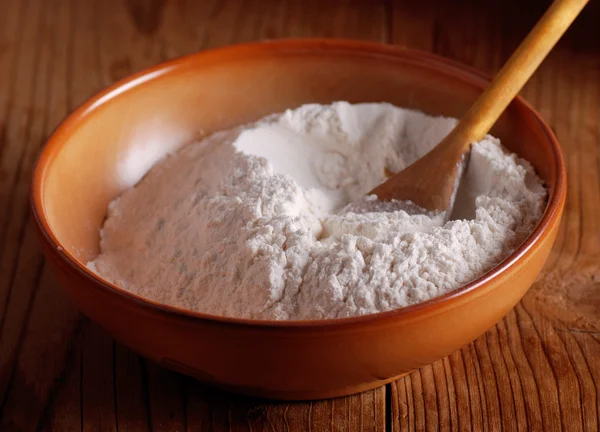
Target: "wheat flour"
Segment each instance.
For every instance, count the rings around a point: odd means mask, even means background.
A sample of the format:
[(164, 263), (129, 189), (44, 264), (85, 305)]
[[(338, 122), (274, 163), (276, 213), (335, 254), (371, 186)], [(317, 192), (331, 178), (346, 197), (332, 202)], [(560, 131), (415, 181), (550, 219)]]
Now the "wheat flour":
[(424, 214), (406, 203), (380, 201), (363, 195), (385, 179), (386, 172), (398, 172), (426, 153), (449, 132), (457, 120), (435, 117), (385, 104), (352, 104), (340, 102), (329, 105), (308, 105), (268, 117), (252, 125), (218, 133), (198, 143), (189, 145), (159, 161), (135, 187), (127, 190), (110, 205), (101, 236), (101, 254), (88, 266), (108, 281), (147, 298), (186, 309), (224, 316), (258, 319), (326, 319), (368, 314), (395, 309), (427, 300), (462, 286), (498, 264), (531, 233), (545, 208), (546, 190), (528, 162), (506, 152), (497, 139), (489, 136), (472, 147), (469, 164), (458, 192), (455, 208), (439, 214)]

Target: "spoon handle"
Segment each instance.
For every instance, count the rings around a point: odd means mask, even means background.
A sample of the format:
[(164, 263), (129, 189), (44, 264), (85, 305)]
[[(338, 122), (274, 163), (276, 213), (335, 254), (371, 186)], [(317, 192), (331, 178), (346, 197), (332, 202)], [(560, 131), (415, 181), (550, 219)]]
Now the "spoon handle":
[(464, 138), (453, 141), (467, 147), (472, 143), (479, 141), (485, 136), (509, 104), (523, 87), (556, 43), (569, 27), (589, 0), (556, 0), (537, 23), (493, 80), (489, 86), (471, 107), (460, 121), (452, 133)]

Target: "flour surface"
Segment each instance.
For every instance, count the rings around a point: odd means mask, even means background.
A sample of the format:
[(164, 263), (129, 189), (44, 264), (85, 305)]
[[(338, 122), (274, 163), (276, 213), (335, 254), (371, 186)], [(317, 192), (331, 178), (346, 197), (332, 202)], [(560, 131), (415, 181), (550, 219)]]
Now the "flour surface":
[(266, 118), (254, 124), (215, 134), (198, 143), (188, 145), (158, 162), (135, 187), (127, 190), (110, 205), (101, 236), (101, 254), (87, 265), (108, 281), (150, 299), (183, 308), (218, 315), (259, 319), (322, 319), (362, 315), (395, 309), (428, 300), (464, 285), (497, 265), (526, 238), (542, 215), (547, 193), (529, 163), (504, 150), (497, 139), (489, 136), (472, 147), (469, 163), (458, 191), (454, 208), (440, 214), (424, 214), (409, 203), (379, 201), (365, 194), (392, 173), (402, 170), (434, 147), (455, 126), (455, 119), (439, 118), (385, 104), (351, 104), (340, 102), (329, 105), (308, 105)]

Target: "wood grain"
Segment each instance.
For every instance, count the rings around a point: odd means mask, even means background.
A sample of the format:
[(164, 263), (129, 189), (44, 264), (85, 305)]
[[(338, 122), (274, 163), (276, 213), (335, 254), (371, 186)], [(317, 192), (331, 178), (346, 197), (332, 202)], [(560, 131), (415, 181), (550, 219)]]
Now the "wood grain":
[(230, 43), (277, 37), (332, 36), (384, 41), (440, 53), (490, 73), (496, 72), (547, 6), (547, 1), (446, 2), (441, 0), (324, 1), (146, 0), (0, 0), (0, 275), (0, 431), (141, 430), (165, 431), (250, 430), (281, 431), (326, 430), (491, 430), (598, 430), (600, 409), (600, 223), (597, 218), (600, 210), (600, 40), (597, 36), (598, 3), (593, 1), (522, 92), (554, 128), (565, 152), (570, 176), (567, 206), (556, 246), (545, 270), (523, 301), (488, 333), (461, 350), (386, 387), (351, 397), (308, 403), (272, 403), (221, 393), (145, 360), (112, 340), (105, 332), (79, 315), (48, 273), (28, 219), (27, 189), (35, 157), (48, 134), (68, 112), (101, 88), (137, 70), (169, 58)]
[[(412, 374), (405, 379), (392, 384), (392, 423), (395, 430), (598, 430), (598, 375), (600, 371), (600, 357), (591, 353), (598, 351), (600, 309), (598, 261), (598, 231), (597, 218), (600, 199), (598, 176), (598, 138), (600, 134), (599, 112), (600, 40), (593, 36), (592, 16), (598, 16), (598, 5), (592, 5), (576, 23), (575, 27), (541, 67), (523, 93), (552, 126), (566, 154), (570, 179), (566, 211), (559, 239), (545, 271), (521, 303), (500, 323), (483, 337), (449, 357)], [(421, 13), (423, 28), (432, 28), (433, 37), (426, 39), (425, 48), (492, 73), (498, 69), (536, 18), (542, 13), (544, 4), (529, 2), (516, 9), (514, 2), (499, 4), (463, 2), (451, 6), (437, 5), (436, 17)], [(410, 38), (418, 24), (413, 22), (406, 32), (401, 28), (393, 29), (394, 42), (402, 43)], [(396, 14), (410, 14), (415, 7), (399, 2)], [(432, 2), (418, 7), (434, 11)], [(436, 402), (436, 410), (432, 413), (430, 408)], [(522, 18), (515, 21), (517, 10)], [(459, 19), (464, 25), (455, 26)]]

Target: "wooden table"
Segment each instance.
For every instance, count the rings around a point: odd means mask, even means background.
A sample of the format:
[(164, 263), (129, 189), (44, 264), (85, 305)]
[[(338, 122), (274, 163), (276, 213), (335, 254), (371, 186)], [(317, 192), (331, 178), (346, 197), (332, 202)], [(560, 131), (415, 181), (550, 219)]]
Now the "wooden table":
[(438, 0), (340, 1), (100, 0), (0, 0), (0, 430), (102, 431), (149, 430), (159, 431), (258, 430), (280, 431), (361, 430), (598, 430), (600, 407), (600, 197), (600, 19), (599, 2), (593, 2), (522, 93), (552, 125), (565, 151), (570, 177), (567, 206), (556, 246), (544, 272), (522, 302), (489, 332), (465, 348), (386, 387), (346, 398), (308, 403), (268, 403), (218, 392), (138, 357), (80, 315), (51, 277), (38, 247), (28, 215), (28, 186), (37, 152), (50, 132), (68, 112), (101, 88), (130, 73), (166, 59), (207, 48), (263, 38), (317, 36), (358, 38), (392, 43), (436, 52), (491, 73), (497, 70), (550, 2), (541, 0), (448, 1)]

